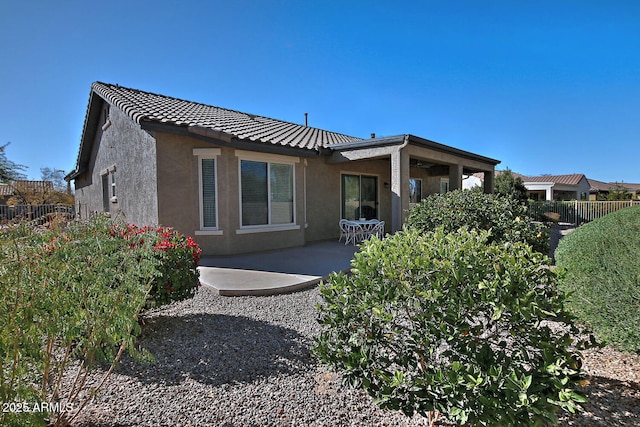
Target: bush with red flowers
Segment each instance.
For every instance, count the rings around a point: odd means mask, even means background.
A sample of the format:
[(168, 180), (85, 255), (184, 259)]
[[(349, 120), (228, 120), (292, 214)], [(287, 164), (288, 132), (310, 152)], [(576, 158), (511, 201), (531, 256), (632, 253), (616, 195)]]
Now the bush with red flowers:
[[(136, 338), (140, 331), (140, 315), (145, 309), (192, 297), (200, 283), (197, 266), (201, 250), (194, 241), (170, 228), (140, 227), (103, 216), (97, 216), (85, 221), (77, 221), (52, 229), (40, 229), (27, 222), (0, 229), (0, 360), (0, 399), (17, 410), (0, 413), (0, 425), (40, 425), (69, 426), (104, 383), (125, 351), (135, 358), (150, 358), (148, 352), (136, 346)], [(111, 367), (100, 382), (87, 381), (90, 372), (105, 363)], [(58, 406), (33, 411), (33, 402), (55, 402)], [(75, 375), (67, 378), (70, 366), (81, 361), (74, 369)], [(30, 407), (23, 402), (32, 402)]]
[(156, 273), (148, 297), (148, 306), (159, 306), (193, 297), (199, 284), (198, 262), (202, 251), (192, 238), (184, 235), (169, 227), (140, 227), (133, 224), (114, 222), (110, 231), (111, 236), (118, 236), (127, 241), (127, 246), (133, 251), (140, 251), (139, 256), (152, 258), (156, 260)]

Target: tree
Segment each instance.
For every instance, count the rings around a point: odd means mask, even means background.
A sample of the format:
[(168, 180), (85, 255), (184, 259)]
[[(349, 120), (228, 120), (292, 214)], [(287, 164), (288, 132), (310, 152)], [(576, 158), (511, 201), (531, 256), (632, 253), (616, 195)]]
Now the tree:
[(74, 198), (64, 179), (64, 171), (44, 167), (40, 169), (42, 181), (15, 180), (11, 182), (13, 189), (13, 196), (7, 201), (11, 204), (16, 205), (52, 205), (56, 204), (67, 205), (74, 205)]
[(615, 186), (609, 188), (609, 192), (607, 196), (607, 200), (609, 201), (632, 200), (632, 194), (623, 185), (619, 183), (615, 183)]
[(511, 170), (508, 168), (496, 176), (494, 183), (494, 192), (501, 195), (510, 196), (518, 200), (525, 201), (528, 199), (527, 190), (521, 178), (513, 174)]
[(8, 159), (5, 151), (10, 142), (0, 146), (0, 183), (7, 183), (14, 180), (26, 179), (26, 175), (23, 174), (22, 171), (26, 170), (26, 166), (18, 164)]
[(41, 175), (41, 180), (45, 181), (49, 181), (53, 183), (53, 187), (55, 191), (62, 192), (68, 192), (68, 183), (64, 180), (65, 172), (64, 170), (50, 168), (48, 167), (40, 167)]

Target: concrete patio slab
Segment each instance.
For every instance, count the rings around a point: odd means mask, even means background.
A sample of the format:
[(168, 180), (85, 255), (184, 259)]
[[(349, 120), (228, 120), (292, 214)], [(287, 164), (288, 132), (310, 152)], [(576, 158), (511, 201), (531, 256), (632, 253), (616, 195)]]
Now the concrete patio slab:
[(324, 241), (295, 248), (231, 256), (209, 257), (203, 257), (200, 261), (200, 280), (202, 284), (216, 289), (221, 296), (269, 295), (291, 292), (315, 285), (333, 272), (350, 270), (350, 264), (357, 247), (334, 241)]

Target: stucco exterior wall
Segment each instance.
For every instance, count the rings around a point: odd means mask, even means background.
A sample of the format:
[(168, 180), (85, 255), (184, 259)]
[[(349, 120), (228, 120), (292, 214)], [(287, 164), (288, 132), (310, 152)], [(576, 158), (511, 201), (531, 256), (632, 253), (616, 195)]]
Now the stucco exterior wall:
[(385, 188), (384, 183), (390, 183), (390, 168), (388, 160), (366, 160), (332, 164), (328, 163), (326, 157), (309, 159), (306, 176), (307, 186), (307, 228), (306, 237), (307, 241), (315, 241), (339, 238), (339, 228), (338, 224), (341, 217), (341, 174), (367, 175), (376, 176), (378, 180), (378, 219), (383, 220), (388, 225), (391, 220), (391, 194), (389, 188)]
[[(391, 221), (390, 163), (388, 158), (337, 163), (330, 163), (326, 156), (302, 157), (284, 156), (295, 162), (295, 226), (290, 229), (274, 231), (259, 230), (251, 232), (241, 229), (240, 220), (239, 162), (243, 152), (232, 148), (187, 136), (159, 133), (156, 134), (158, 150), (158, 200), (160, 224), (174, 227), (183, 233), (193, 236), (206, 255), (220, 255), (267, 250), (303, 245), (308, 242), (339, 238), (338, 223), (341, 217), (341, 175), (346, 174), (369, 175), (378, 178), (378, 219), (385, 221), (389, 233)], [(220, 150), (220, 154), (216, 157), (218, 198), (218, 230), (211, 232), (200, 230), (200, 213), (198, 157), (192, 150), (201, 148), (214, 148)], [(423, 180), (423, 196), (439, 191), (440, 177), (427, 176), (427, 171), (421, 168), (411, 168), (410, 175)], [(257, 159), (262, 155), (267, 161), (270, 155), (256, 153)]]
[[(293, 156), (283, 156), (284, 160), (294, 162), (295, 224), (284, 227), (268, 227), (249, 229), (241, 227), (240, 188), (239, 168), (241, 157), (248, 155), (261, 161), (274, 161), (273, 155), (247, 152), (191, 137), (157, 132), (156, 135), (158, 147), (158, 200), (160, 224), (173, 227), (184, 234), (191, 235), (201, 247), (204, 255), (223, 255), (298, 246), (305, 244), (304, 209), (304, 158)], [(217, 230), (203, 230), (200, 223), (200, 196), (199, 157), (194, 153), (194, 149), (218, 149), (220, 153), (216, 158), (217, 200), (217, 213), (218, 225)]]
[[(83, 217), (103, 211), (103, 198), (102, 175), (106, 169), (115, 176), (116, 197), (109, 202), (109, 212), (113, 215), (122, 214), (127, 222), (154, 225), (158, 223), (158, 214), (156, 172), (156, 149), (154, 137), (143, 130), (116, 108), (109, 108), (108, 117), (103, 105), (102, 117), (95, 136), (89, 169), (75, 180), (77, 212)], [(110, 124), (103, 127), (107, 119)]]

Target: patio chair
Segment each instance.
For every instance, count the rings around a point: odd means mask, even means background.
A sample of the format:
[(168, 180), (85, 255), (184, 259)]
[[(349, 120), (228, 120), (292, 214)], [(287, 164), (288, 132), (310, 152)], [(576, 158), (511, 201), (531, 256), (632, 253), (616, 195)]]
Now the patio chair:
[(354, 245), (361, 242), (364, 238), (364, 231), (360, 224), (353, 222), (348, 221), (345, 225), (346, 232), (346, 236), (345, 245), (351, 243)]
[(379, 221), (379, 222), (375, 224), (375, 226), (371, 229), (370, 234), (371, 236), (375, 235), (380, 239), (384, 238), (385, 232), (385, 222), (383, 221)]
[(345, 219), (341, 219), (339, 222), (340, 234), (339, 241), (339, 243), (344, 236), (345, 240), (348, 238), (348, 232), (346, 226), (346, 225), (348, 222), (349, 221)]

